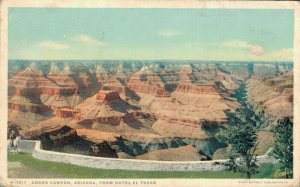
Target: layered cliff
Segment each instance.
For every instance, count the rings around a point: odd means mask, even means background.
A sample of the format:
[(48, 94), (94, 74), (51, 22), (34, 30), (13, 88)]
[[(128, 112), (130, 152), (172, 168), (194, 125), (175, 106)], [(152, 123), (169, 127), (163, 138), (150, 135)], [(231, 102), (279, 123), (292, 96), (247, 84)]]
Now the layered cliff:
[(293, 71), (289, 72), (289, 73), (276, 77), (269, 79), (265, 79), (260, 76), (252, 76), (247, 82), (248, 98), (249, 102), (253, 104), (257, 110), (262, 112), (269, 116), (273, 117), (275, 119), (281, 119), (285, 117), (293, 117)]
[(146, 66), (139, 71), (135, 73), (131, 76), (127, 85), (128, 87), (129, 88), (138, 94), (147, 94), (161, 96), (167, 96), (169, 95), (167, 91), (165, 90), (164, 85), (164, 84), (159, 76), (150, 70), (148, 70), (150, 69)]
[(90, 125), (94, 123), (101, 124), (106, 124), (114, 126), (117, 126), (122, 124), (133, 123), (137, 122), (140, 118), (148, 118), (150, 114), (142, 113), (139, 108), (131, 105), (126, 102), (120, 98), (119, 93), (114, 91), (108, 90), (101, 90), (97, 95), (90, 100), (82, 103), (76, 106), (76, 107), (80, 112), (75, 115), (74, 117), (77, 121), (78, 124), (86, 125)]
[(121, 83), (120, 79), (119, 79), (115, 77), (113, 78), (108, 79), (108, 81), (103, 85), (102, 89), (105, 90), (110, 90), (120, 93), (118, 94), (128, 95), (129, 90), (128, 89), (125, 85)]
[[(220, 90), (216, 81), (208, 77), (204, 78), (196, 78), (197, 73), (193, 71), (191, 67), (186, 67), (181, 70), (180, 74), (180, 81), (176, 89), (172, 94), (172, 98), (173, 97), (180, 102), (185, 104), (190, 105), (198, 106), (200, 109), (202, 114), (208, 118), (218, 121), (218, 117), (220, 121), (226, 120), (226, 116), (224, 112), (226, 110), (234, 110), (239, 107), (238, 103), (230, 94), (226, 92), (228, 90)], [(216, 76), (216, 70), (209, 70), (214, 73), (212, 75)], [(208, 117), (209, 116), (213, 117), (212, 113), (216, 116), (212, 118)]]
[[(9, 86), (14, 88), (14, 91), (10, 97), (8, 102), (9, 112), (9, 120), (18, 124), (23, 127), (29, 127), (36, 124), (38, 122), (49, 118), (53, 116), (52, 111), (64, 107), (69, 107), (73, 106), (77, 104), (81, 101), (81, 97), (77, 93), (78, 87), (76, 83), (70, 76), (70, 71), (67, 65), (61, 72), (55, 64), (52, 64), (49, 72), (48, 77), (44, 75), (43, 71), (39, 70), (35, 64), (33, 63), (23, 71), (19, 72), (13, 77), (9, 81)], [(20, 120), (18, 116), (27, 116), (25, 121)]]
[(14, 95), (19, 96), (34, 96), (42, 94), (50, 94), (54, 95), (55, 94), (59, 94), (59, 90), (55, 83), (48, 79), (44, 76), (42, 71), (38, 69), (34, 63), (28, 67), (24, 70), (18, 73), (13, 77), (9, 80), (9, 85), (15, 88), (14, 91)]
[(74, 90), (79, 88), (76, 82), (70, 77), (73, 73), (70, 69), (69, 65), (65, 65), (63, 69), (61, 70), (60, 71), (56, 64), (52, 63), (48, 74), (47, 77), (58, 85), (65, 88), (74, 89)]

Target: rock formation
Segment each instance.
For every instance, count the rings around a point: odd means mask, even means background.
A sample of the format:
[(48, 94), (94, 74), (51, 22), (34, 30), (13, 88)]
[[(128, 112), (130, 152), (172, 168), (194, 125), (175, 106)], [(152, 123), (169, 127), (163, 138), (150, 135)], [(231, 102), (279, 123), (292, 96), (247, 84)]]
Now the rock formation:
[(141, 113), (138, 108), (129, 104), (120, 98), (119, 93), (114, 91), (108, 90), (101, 90), (96, 96), (92, 102), (87, 104), (83, 103), (76, 106), (77, 109), (81, 111), (81, 112), (75, 115), (75, 120), (76, 118), (78, 124), (85, 124), (87, 125), (96, 122), (101, 124), (118, 125), (125, 123), (135, 122), (139, 118), (146, 118), (150, 115)]
[(238, 102), (235, 93), (241, 82), (247, 78), (248, 100), (254, 107), (255, 112), (263, 112), (274, 119), (292, 116), (293, 96), (292, 72), (281, 76), (269, 73), (266, 77), (262, 74), (238, 75), (242, 72), (247, 72), (247, 65), (237, 70), (237, 66), (203, 63), (186, 65), (188, 62), (113, 62), (109, 61), (99, 63), (94, 71), (95, 64), (82, 64), (78, 62), (68, 65), (53, 63), (48, 70), (49, 64), (40, 65), (41, 71), (34, 63), (20, 73), (10, 73), (9, 88), (9, 125), (18, 130), (25, 139), (41, 139), (46, 147), (53, 150), (81, 154), (117, 158), (175, 160), (200, 160), (212, 158), (217, 149), (222, 152), (226, 146), (217, 140), (214, 133), (228, 121), (225, 111), (234, 111), (242, 105)]
[(119, 79), (114, 77), (115, 78), (111, 78), (103, 85), (102, 89), (105, 90), (111, 90), (119, 93), (120, 94), (124, 94), (125, 96), (128, 92), (128, 88), (124, 85), (123, 85)]
[(144, 154), (140, 156), (137, 156), (137, 159), (146, 160), (153, 160), (172, 161), (197, 161), (204, 160), (208, 159), (206, 157), (199, 154), (197, 149), (194, 147), (190, 145), (186, 145), (188, 146), (182, 146), (177, 148), (161, 149), (163, 150), (152, 151), (148, 153)]
[(116, 73), (114, 77), (115, 77), (120, 80), (123, 80), (126, 84), (128, 80), (128, 78), (129, 76), (127, 74), (124, 69), (122, 64), (119, 64), (117, 68), (117, 69)]
[(99, 82), (106, 82), (108, 78), (108, 75), (105, 69), (100, 65), (98, 66), (97, 66), (96, 70), (95, 74), (96, 72), (96, 76)]
[(158, 75), (149, 70), (150, 69), (146, 66), (139, 71), (133, 74), (130, 79), (127, 85), (128, 87), (129, 88), (138, 94), (142, 93), (143, 94), (148, 94), (153, 95), (164, 96), (169, 95), (165, 89), (164, 86), (164, 84)]
[[(23, 71), (19, 72), (13, 77), (9, 81), (9, 85), (14, 88), (14, 93), (10, 98), (8, 103), (10, 111), (9, 112), (9, 120), (13, 122), (20, 123), (20, 126), (31, 126), (41, 120), (44, 120), (52, 116), (51, 112), (57, 108), (74, 106), (74, 105), (78, 104), (81, 100), (80, 96), (76, 93), (78, 88), (74, 80), (69, 77), (70, 73), (66, 67), (60, 72), (56, 65), (52, 64), (50, 70), (48, 77), (45, 76), (42, 71), (38, 69), (36, 65), (33, 63)], [(18, 116), (22, 116), (28, 119), (27, 120), (21, 121)]]
[(193, 69), (190, 67), (183, 67), (179, 74), (180, 80), (180, 81), (175, 91), (176, 92), (188, 93), (201, 94), (209, 94), (213, 95), (217, 94), (217, 90), (215, 89), (214, 82), (210, 81), (206, 81), (200, 82), (196, 77), (193, 72)]
[(56, 84), (54, 83), (50, 80), (45, 77), (44, 76), (42, 71), (38, 69), (34, 63), (33, 63), (23, 71), (18, 73), (12, 78), (9, 80), (9, 84), (16, 89), (14, 95), (17, 96), (33, 96), (43, 94), (50, 94), (54, 95), (55, 94), (59, 94), (59, 89), (56, 88)]
[(77, 88), (78, 90), (78, 86), (76, 82), (69, 76), (73, 74), (70, 69), (69, 65), (65, 65), (63, 69), (60, 71), (56, 64), (52, 63), (47, 77), (51, 80), (55, 82), (58, 85), (62, 87), (64, 87), (65, 90), (69, 90), (70, 93), (74, 93)]
[[(10, 101), (12, 109), (18, 110), (18, 108), (28, 108), (33, 110), (33, 112), (41, 112), (36, 107), (41, 107), (43, 112), (45, 108), (50, 108), (55, 107), (75, 105), (79, 102), (79, 98), (75, 98), (75, 103), (70, 102), (76, 94), (78, 87), (74, 80), (69, 77), (69, 73), (70, 73), (66, 67), (61, 71), (53, 64), (52, 65), (49, 73), (48, 78), (44, 76), (41, 70), (38, 70), (36, 66), (33, 64), (9, 80), (10, 85), (15, 88), (14, 97)], [(26, 107), (22, 106), (18, 107), (17, 105), (21, 105), (21, 103), (26, 103)], [(31, 105), (31, 102), (37, 106), (35, 107)]]
[[(114, 143), (120, 139), (120, 135), (114, 133), (97, 131), (93, 130), (93, 131), (85, 129), (80, 129), (76, 130), (65, 125), (55, 125), (41, 126), (40, 124), (28, 130), (24, 134), (31, 139), (37, 139), (42, 141), (42, 145), (43, 149), (58, 150), (62, 148), (63, 150), (65, 145), (70, 146), (71, 144), (71, 148), (65, 150), (70, 153), (80, 153), (87, 154), (93, 156), (116, 158), (118, 157), (115, 150), (110, 147), (110, 144)], [(85, 149), (89, 151), (81, 152)]]
[(288, 73), (271, 79), (265, 79), (259, 76), (253, 76), (247, 81), (248, 89), (248, 98), (249, 102), (253, 103), (257, 111), (260, 111), (276, 119), (281, 119), (284, 117), (293, 117), (293, 73), (292, 71)]
[[(220, 93), (217, 89), (216, 83), (212, 80), (208, 78), (205, 80), (198, 80), (195, 75), (191, 67), (184, 67), (180, 72), (180, 81), (176, 89), (172, 94), (172, 96), (182, 103), (196, 105), (202, 108), (203, 111), (209, 111), (209, 113), (223, 114), (219, 117), (224, 118), (225, 116), (224, 111), (229, 109), (230, 110), (235, 110), (238, 106), (237, 102), (233, 101), (228, 105), (224, 98), (220, 94)], [(215, 75), (216, 70), (211, 70)]]

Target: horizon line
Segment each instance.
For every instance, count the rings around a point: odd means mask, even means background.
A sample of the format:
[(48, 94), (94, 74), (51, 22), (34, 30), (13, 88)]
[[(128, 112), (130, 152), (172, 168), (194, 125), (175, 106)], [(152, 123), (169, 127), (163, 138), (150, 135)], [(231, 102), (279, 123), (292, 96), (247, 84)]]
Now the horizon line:
[(250, 61), (244, 60), (199, 60), (191, 60), (187, 59), (183, 60), (184, 59), (177, 60), (173, 59), (66, 59), (62, 60), (48, 59), (8, 59), (8, 61), (22, 61), (20, 60), (27, 61), (178, 61), (176, 62), (185, 61), (196, 61), (201, 62), (205, 61), (212, 62), (286, 62), (293, 63), (293, 60), (286, 61), (265, 60), (248, 60)]

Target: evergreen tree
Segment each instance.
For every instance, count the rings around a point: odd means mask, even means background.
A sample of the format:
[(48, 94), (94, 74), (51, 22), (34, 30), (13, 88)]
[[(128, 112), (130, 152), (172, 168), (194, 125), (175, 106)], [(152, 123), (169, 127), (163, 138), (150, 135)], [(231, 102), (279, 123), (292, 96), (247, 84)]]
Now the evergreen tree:
[(293, 174), (293, 122), (289, 119), (291, 118), (284, 118), (283, 120), (279, 121), (278, 125), (274, 128), (271, 130), (275, 133), (276, 139), (274, 149), (271, 155), (278, 159), (281, 164), (281, 169), (285, 171), (286, 178), (292, 178)]
[(241, 172), (242, 176), (246, 175), (249, 180), (254, 174), (258, 173), (257, 169), (258, 167), (256, 163), (257, 161), (257, 155), (255, 155), (256, 148), (258, 144), (256, 143), (257, 139), (256, 131), (254, 126), (249, 124), (243, 124), (239, 125), (231, 126), (220, 134), (218, 138), (225, 142), (231, 146), (231, 151), (229, 155), (229, 160), (226, 165), (230, 171), (237, 172)]
[(239, 89), (235, 91), (235, 95), (238, 100), (242, 105), (242, 108), (238, 109), (234, 112), (226, 111), (226, 113), (228, 120), (228, 124), (226, 129), (220, 132), (217, 136), (219, 140), (227, 144), (231, 149), (229, 156), (229, 160), (226, 164), (227, 168), (232, 171), (240, 173), (250, 179), (254, 174), (258, 173), (257, 157), (256, 152), (258, 144), (257, 141), (258, 138), (256, 133), (261, 127), (264, 123), (264, 115), (258, 116), (253, 110), (253, 105), (250, 103), (248, 103), (246, 98), (247, 96), (245, 83), (242, 83)]

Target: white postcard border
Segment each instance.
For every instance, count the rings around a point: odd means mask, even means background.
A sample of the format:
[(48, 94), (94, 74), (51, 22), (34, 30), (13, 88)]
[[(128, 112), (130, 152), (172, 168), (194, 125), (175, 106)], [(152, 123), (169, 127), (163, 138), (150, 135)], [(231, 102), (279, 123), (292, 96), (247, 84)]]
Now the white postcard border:
[[(169, 186), (175, 187), (186, 186), (237, 186), (299, 186), (299, 166), (300, 150), (299, 146), (300, 134), (300, 109), (299, 107), (300, 75), (300, 16), (299, 3), (294, 1), (285, 2), (275, 1), (274, 2), (268, 1), (208, 1), (207, 2), (194, 0), (169, 0), (165, 1), (161, 0), (102, 0), (98, 1), (94, 0), (31, 0), (19, 1), (21, 0), (5, 0), (1, 2), (1, 24), (0, 47), (1, 51), (0, 56), (1, 59), (0, 64), (0, 106), (1, 110), (0, 115), (0, 130), (1, 134), (0, 138), (0, 181), (6, 186), (69, 186), (71, 185), (65, 185), (49, 184), (56, 182), (92, 181), (96, 181), (99, 185), (83, 185), (86, 186)], [(72, 8), (194, 8), (192, 9), (205, 8), (248, 9), (292, 9), (295, 11), (294, 40), (294, 124), (294, 179), (253, 179), (249, 180), (245, 179), (80, 179), (7, 179), (7, 151), (6, 147), (7, 141), (7, 96), (8, 64), (7, 66), (8, 58), (7, 54), (8, 46), (8, 7), (21, 7)], [(100, 185), (102, 181), (113, 181), (113, 185)], [(42, 185), (40, 184), (32, 185), (32, 182), (42, 182), (48, 180), (48, 184)], [(157, 184), (141, 184), (142, 181), (154, 182)], [(14, 182), (21, 182), (26, 180), (26, 184), (19, 184)], [(134, 181), (138, 181), (139, 185), (133, 185)], [(72, 186), (83, 186), (80, 184), (76, 185), (72, 184)], [(125, 184), (129, 182), (132, 184)]]

